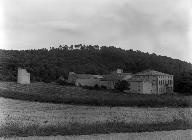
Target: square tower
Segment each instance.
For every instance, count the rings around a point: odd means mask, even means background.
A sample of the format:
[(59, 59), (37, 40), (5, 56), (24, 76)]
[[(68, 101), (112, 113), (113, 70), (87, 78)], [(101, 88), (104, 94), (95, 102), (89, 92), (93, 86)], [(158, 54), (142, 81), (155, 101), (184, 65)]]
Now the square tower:
[(18, 74), (17, 79), (17, 83), (22, 84), (30, 84), (30, 73), (28, 73), (26, 69), (18, 68)]

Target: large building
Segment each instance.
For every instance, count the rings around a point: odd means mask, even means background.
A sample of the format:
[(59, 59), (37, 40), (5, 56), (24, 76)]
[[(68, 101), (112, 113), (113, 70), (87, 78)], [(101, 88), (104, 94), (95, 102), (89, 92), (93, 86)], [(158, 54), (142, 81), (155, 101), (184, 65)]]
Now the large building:
[(128, 81), (130, 84), (130, 88), (129, 92), (136, 93), (151, 94), (155, 94), (172, 93), (173, 91), (173, 75), (171, 75), (156, 71), (152, 70), (148, 70), (134, 74), (134, 76), (130, 79)]

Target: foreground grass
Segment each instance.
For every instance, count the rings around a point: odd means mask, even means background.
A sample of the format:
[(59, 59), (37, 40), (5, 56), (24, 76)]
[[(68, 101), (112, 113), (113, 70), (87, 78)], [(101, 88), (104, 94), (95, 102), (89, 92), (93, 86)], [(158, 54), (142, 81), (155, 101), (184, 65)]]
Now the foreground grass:
[(101, 91), (87, 90), (87, 94), (83, 93), (74, 94), (70, 95), (65, 95), (65, 93), (59, 93), (52, 91), (45, 94), (44, 93), (39, 94), (20, 92), (11, 91), (7, 90), (0, 90), (0, 96), (2, 97), (15, 99), (31, 101), (45, 102), (52, 103), (58, 103), (73, 104), (84, 105), (105, 106), (127, 106), (148, 107), (192, 107), (192, 96), (174, 95), (149, 95), (131, 94), (117, 93), (113, 93), (105, 94), (105, 91)]
[(118, 122), (117, 121), (113, 122), (105, 122), (101, 123), (101, 122), (91, 124), (87, 124), (75, 123), (75, 122), (67, 124), (63, 124), (47, 125), (31, 124), (27, 125), (16, 123), (18, 122), (11, 123), (7, 123), (0, 127), (0, 137), (10, 137), (19, 136), (23, 137), (30, 136), (41, 136), (62, 135), (83, 135), (96, 134), (100, 134), (126, 132), (141, 132), (162, 131), (166, 131), (184, 129), (182, 130), (188, 129), (192, 129), (192, 124), (191, 122), (187, 122), (183, 120), (175, 120), (172, 122), (163, 123), (151, 124), (142, 124)]

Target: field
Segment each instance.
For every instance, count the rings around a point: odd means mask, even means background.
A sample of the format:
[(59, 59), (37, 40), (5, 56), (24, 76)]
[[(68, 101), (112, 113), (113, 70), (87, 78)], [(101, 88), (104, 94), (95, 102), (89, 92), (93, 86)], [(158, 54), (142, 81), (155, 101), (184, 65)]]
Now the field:
[(116, 91), (100, 90), (91, 90), (85, 89), (78, 87), (66, 86), (62, 86), (54, 84), (49, 84), (41, 82), (33, 83), (29, 85), (23, 85), (17, 84), (13, 82), (0, 82), (0, 96), (3, 97), (15, 99), (44, 102), (58, 103), (75, 104), (82, 105), (105, 106), (126, 106), (149, 107), (192, 107), (192, 96), (174, 95), (169, 94), (165, 95), (146, 95), (132, 94), (128, 94), (121, 92)]
[(164, 130), (192, 129), (192, 112), (191, 108), (192, 104), (192, 96), (170, 95), (150, 95), (126, 94), (122, 92), (103, 90), (90, 90), (77, 87), (67, 86), (62, 86), (54, 84), (49, 84), (40, 82), (38, 83), (33, 83), (29, 85), (22, 85), (11, 82), (0, 82), (0, 136), (8, 137), (17, 136), (36, 136), (59, 135), (80, 135), (106, 133), (129, 132), (161, 131)]
[[(90, 135), (72, 136), (41, 136), (43, 137), (32, 136), (25, 138), (27, 137), (19, 137), (19, 140), (191, 140), (192, 136), (192, 130), (177, 130), (173, 131), (163, 131), (151, 132), (133, 133), (120, 133), (104, 134)], [(7, 140), (15, 140), (15, 138), (10, 138)], [(4, 140), (3, 138), (2, 140)]]
[(62, 104), (58, 104), (42, 103), (0, 98), (0, 136), (10, 137), (13, 136), (31, 136), (36, 135), (40, 136), (55, 135), (71, 135), (104, 133), (119, 132), (137, 132), (161, 130), (192, 129), (192, 113), (190, 108), (148, 108), (126, 107), (107, 107), (85, 106), (70, 105)]

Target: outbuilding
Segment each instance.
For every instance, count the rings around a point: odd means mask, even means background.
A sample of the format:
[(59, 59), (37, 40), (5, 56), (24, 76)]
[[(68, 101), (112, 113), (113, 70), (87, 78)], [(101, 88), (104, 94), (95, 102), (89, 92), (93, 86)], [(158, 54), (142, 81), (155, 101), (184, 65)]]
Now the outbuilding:
[(17, 79), (17, 83), (22, 84), (30, 84), (30, 73), (26, 71), (28, 70), (22, 68), (18, 68), (18, 74)]

